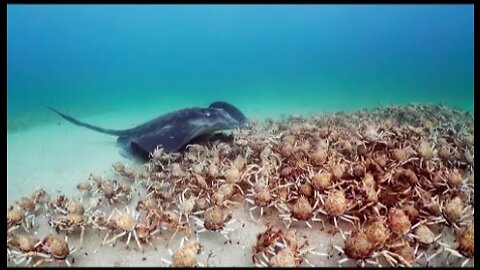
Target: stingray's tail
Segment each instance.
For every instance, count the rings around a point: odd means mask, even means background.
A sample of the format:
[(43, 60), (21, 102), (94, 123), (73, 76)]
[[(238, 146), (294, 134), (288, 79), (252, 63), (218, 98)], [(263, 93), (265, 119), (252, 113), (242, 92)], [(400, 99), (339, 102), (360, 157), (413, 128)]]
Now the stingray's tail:
[(125, 135), (126, 131), (124, 130), (116, 130), (106, 129), (81, 122), (74, 118), (70, 116), (64, 114), (48, 106), (46, 107), (58, 114), (63, 118), (68, 121), (76, 125), (85, 127), (95, 131), (111, 135), (120, 136)]

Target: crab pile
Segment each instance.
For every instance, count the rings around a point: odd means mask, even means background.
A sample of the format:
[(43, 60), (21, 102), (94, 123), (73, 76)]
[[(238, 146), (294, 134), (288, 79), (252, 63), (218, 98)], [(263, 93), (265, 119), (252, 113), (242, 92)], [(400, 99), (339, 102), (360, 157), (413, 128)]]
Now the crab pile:
[[(52, 248), (52, 235), (41, 241), (34, 240), (30, 232), (35, 215), (40, 211), (47, 211), (50, 226), (60, 234), (83, 234), (95, 230), (106, 233), (102, 244), (113, 244), (120, 239), (128, 249), (132, 238), (139, 252), (147, 245), (154, 247), (158, 240), (168, 246), (177, 235), (183, 239), (178, 254), (188, 254), (188, 259), (181, 260), (174, 254), (170, 264), (184, 266), (198, 266), (195, 256), (199, 251), (199, 232), (219, 233), (228, 240), (236, 221), (230, 210), (242, 206), (254, 222), (265, 222), (273, 215), (281, 220), (286, 230), (269, 228), (259, 236), (252, 252), (252, 262), (258, 266), (298, 266), (304, 263), (311, 264), (305, 257), (309, 254), (323, 255), (301, 249), (309, 243), (297, 244), (296, 236), (298, 227), (316, 231), (330, 226), (343, 237), (344, 244), (332, 246), (340, 253), (339, 264), (352, 262), (358, 265), (397, 266), (428, 266), (435, 257), (443, 257), (448, 265), (465, 266), (474, 259), (474, 118), (467, 113), (436, 105), (411, 104), (407, 106), (392, 106), (348, 113), (303, 117), (289, 117), (279, 121), (251, 122), (247, 127), (233, 131), (233, 143), (216, 141), (201, 145), (188, 145), (184, 153), (165, 153), (160, 147), (153, 152), (145, 170), (136, 171), (118, 162), (114, 164), (115, 180), (92, 173), (87, 181), (78, 184), (79, 199), (58, 196), (47, 203), (42, 201), (46, 193), (37, 193), (7, 209), (7, 250), (16, 263), (40, 263), (50, 260), (65, 260), (71, 253), (67, 247), (57, 256)], [(450, 245), (443, 237), (448, 234), (454, 235), (457, 241)], [(191, 240), (193, 230), (197, 241)], [(159, 236), (167, 234), (167, 240)]]

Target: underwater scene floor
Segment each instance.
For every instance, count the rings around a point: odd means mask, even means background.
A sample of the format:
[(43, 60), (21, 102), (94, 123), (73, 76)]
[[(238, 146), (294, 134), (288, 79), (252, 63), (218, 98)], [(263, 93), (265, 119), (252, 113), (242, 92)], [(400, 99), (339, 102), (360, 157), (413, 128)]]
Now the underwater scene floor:
[[(7, 266), (181, 266), (259, 266), (474, 266), (474, 123), (472, 114), (439, 105), (410, 104), (344, 112), (286, 116), (281, 118), (260, 117), (244, 128), (230, 131), (234, 139), (231, 143), (216, 141), (206, 145), (190, 145), (185, 152), (168, 154), (159, 149), (152, 153), (151, 160), (143, 165), (120, 157), (114, 138), (65, 123), (40, 125), (26, 131), (7, 134)], [(145, 115), (131, 113), (122, 118), (112, 114), (84, 117), (84, 122), (105, 123), (114, 128), (125, 122), (138, 123)]]

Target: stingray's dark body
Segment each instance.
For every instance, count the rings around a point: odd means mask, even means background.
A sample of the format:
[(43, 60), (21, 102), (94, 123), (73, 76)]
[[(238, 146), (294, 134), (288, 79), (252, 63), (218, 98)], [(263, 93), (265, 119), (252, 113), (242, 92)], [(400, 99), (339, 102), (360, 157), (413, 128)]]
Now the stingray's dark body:
[(129, 157), (140, 158), (144, 160), (158, 147), (163, 148), (166, 153), (181, 151), (188, 143), (206, 140), (216, 132), (222, 130), (231, 129), (243, 126), (247, 120), (243, 114), (234, 106), (224, 102), (214, 102), (207, 108), (194, 107), (179, 110), (165, 114), (145, 123), (131, 129), (121, 130), (115, 130), (105, 129), (81, 122), (70, 116), (61, 113), (52, 108), (48, 107), (68, 121), (74, 124), (107, 134), (118, 136), (117, 144), (122, 150), (122, 155)]

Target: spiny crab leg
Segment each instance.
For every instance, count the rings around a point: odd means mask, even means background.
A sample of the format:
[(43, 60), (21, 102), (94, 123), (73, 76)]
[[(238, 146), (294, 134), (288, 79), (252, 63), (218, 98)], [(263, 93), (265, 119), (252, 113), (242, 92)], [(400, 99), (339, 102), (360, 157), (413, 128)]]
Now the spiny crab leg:
[(105, 244), (109, 244), (113, 242), (119, 238), (122, 237), (128, 233), (125, 231), (121, 233), (116, 235), (109, 240), (104, 243)]

